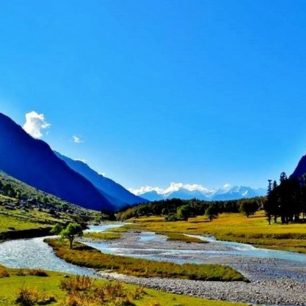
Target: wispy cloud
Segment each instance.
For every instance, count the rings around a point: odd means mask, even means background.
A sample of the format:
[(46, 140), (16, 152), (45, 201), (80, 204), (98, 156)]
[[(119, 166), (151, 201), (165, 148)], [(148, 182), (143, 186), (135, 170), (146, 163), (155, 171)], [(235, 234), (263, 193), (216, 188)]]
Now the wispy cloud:
[(73, 142), (77, 144), (83, 143), (84, 142), (81, 138), (80, 136), (73, 135), (72, 138)]
[(32, 111), (25, 114), (25, 122), (23, 126), (23, 129), (29, 134), (33, 137), (38, 139), (43, 137), (43, 131), (51, 126), (46, 120), (44, 114), (40, 114), (35, 111)]

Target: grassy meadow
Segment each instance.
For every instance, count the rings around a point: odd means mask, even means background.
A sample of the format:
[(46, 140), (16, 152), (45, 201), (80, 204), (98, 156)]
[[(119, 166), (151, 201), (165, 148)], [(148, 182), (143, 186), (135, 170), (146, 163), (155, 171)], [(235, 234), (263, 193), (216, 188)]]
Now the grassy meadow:
[(229, 302), (215, 301), (192, 297), (168, 293), (151, 289), (144, 288), (134, 285), (123, 284), (104, 280), (94, 280), (84, 277), (68, 277), (63, 274), (54, 272), (38, 273), (35, 271), (12, 269), (7, 269), (0, 266), (0, 305), (15, 305), (16, 300), (32, 300), (33, 304), (25, 304), (28, 305), (38, 305), (37, 302), (44, 305), (73, 306), (99, 306), (97, 305), (120, 306), (127, 305), (134, 306), (179, 306), (189, 305), (198, 306), (228, 306), (232, 305), (243, 306), (244, 304), (234, 304)]
[(19, 219), (18, 217), (14, 216), (2, 215), (0, 211), (0, 233), (5, 232), (11, 230), (22, 230), (38, 228), (45, 226), (40, 223), (34, 221), (36, 220), (25, 219)]
[(246, 281), (246, 279), (238, 272), (233, 269), (233, 268), (221, 265), (212, 265), (204, 264), (200, 265), (196, 264), (184, 264), (180, 265), (175, 263), (154, 261), (143, 259), (105, 254), (97, 250), (79, 243), (75, 243), (74, 249), (70, 249), (66, 242), (58, 239), (46, 239), (47, 243), (53, 248), (57, 256), (68, 262), (81, 266), (104, 270), (108, 270), (122, 274), (147, 277), (162, 277), (177, 278), (199, 280), (224, 281)]
[(273, 224), (269, 225), (263, 212), (261, 211), (248, 218), (240, 213), (224, 213), (219, 215), (219, 217), (210, 223), (205, 216), (201, 216), (194, 218), (190, 218), (186, 221), (166, 222), (163, 217), (144, 217), (133, 220), (132, 228), (140, 230), (153, 231), (158, 233), (171, 235), (184, 234), (212, 235), (221, 240), (233, 241), (252, 244), (259, 247), (292, 251), (306, 253), (306, 224)]
[(182, 233), (172, 232), (161, 232), (161, 234), (166, 235), (168, 241), (177, 241), (189, 243), (206, 243), (206, 242), (196, 237), (191, 237), (187, 236)]
[(89, 238), (95, 240), (111, 240), (120, 239), (122, 236), (122, 234), (129, 230), (129, 226), (127, 225), (124, 226), (110, 229), (106, 231), (96, 232), (85, 232), (83, 237), (85, 238)]

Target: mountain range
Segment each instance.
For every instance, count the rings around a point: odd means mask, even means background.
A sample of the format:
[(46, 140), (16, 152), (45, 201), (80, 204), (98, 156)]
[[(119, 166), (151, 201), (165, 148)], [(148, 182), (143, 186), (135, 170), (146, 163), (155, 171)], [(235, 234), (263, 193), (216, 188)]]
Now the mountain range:
[(121, 186), (111, 180), (105, 178), (89, 168), (86, 164), (77, 162), (56, 153), (52, 150), (48, 144), (41, 140), (35, 139), (28, 134), (17, 124), (11, 119), (0, 112), (0, 170), (17, 179), (38, 189), (57, 196), (62, 199), (89, 209), (109, 211), (115, 211), (125, 205), (136, 204), (144, 200), (131, 194)]
[(266, 194), (266, 190), (262, 188), (256, 189), (250, 187), (242, 186), (231, 186), (227, 184), (221, 188), (217, 189), (209, 189), (197, 184), (189, 184), (175, 183), (171, 183), (169, 187), (165, 189), (150, 187), (145, 187), (138, 190), (133, 190), (136, 194), (150, 201), (154, 201), (177, 198), (186, 200), (195, 198), (201, 200), (212, 201), (235, 200), (235, 199), (250, 198), (259, 196), (263, 196)]
[[(234, 186), (226, 185), (218, 189), (209, 189), (197, 184), (191, 184), (173, 183), (168, 187), (164, 189), (157, 187), (142, 187), (138, 189), (132, 189), (128, 190), (114, 181), (98, 173), (88, 165), (82, 161), (72, 159), (52, 150), (46, 142), (34, 138), (24, 131), (24, 129), (7, 116), (0, 112), (0, 170), (17, 179), (37, 189), (54, 195), (68, 202), (90, 209), (108, 211), (117, 211), (124, 207), (146, 202), (173, 198), (188, 199), (196, 198), (202, 200), (212, 200), (216, 201), (229, 200), (262, 196), (266, 194), (266, 190), (261, 188), (257, 189), (245, 186)], [(291, 177), (300, 177), (306, 173), (306, 156), (303, 156)]]
[(122, 186), (114, 181), (100, 174), (88, 166), (85, 162), (78, 160), (74, 160), (57, 152), (54, 153), (66, 163), (69, 167), (75, 171), (80, 174), (88, 180), (112, 203), (119, 209), (124, 207), (128, 205), (132, 205), (146, 202), (146, 200), (142, 198), (137, 196), (130, 192)]

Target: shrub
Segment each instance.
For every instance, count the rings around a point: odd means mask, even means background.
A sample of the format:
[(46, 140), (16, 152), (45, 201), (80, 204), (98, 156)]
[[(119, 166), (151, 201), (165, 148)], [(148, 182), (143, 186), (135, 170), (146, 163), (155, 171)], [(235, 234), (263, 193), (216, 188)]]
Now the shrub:
[(6, 271), (8, 270), (2, 267), (0, 267), (0, 278), (10, 277), (8, 276), (10, 276), (8, 271)]
[(209, 219), (211, 222), (214, 218), (215, 220), (218, 216), (219, 212), (218, 213), (218, 208), (214, 205), (213, 204), (211, 205), (206, 209), (205, 214)]
[(165, 219), (165, 220), (170, 222), (173, 221), (179, 221), (179, 219), (176, 214), (170, 214), (166, 216)]
[(28, 271), (28, 275), (35, 276), (43, 277), (47, 277), (48, 276), (47, 272), (43, 271), (45, 270), (37, 269), (33, 269)]
[(56, 299), (52, 296), (46, 296), (45, 293), (41, 292), (34, 288), (22, 288), (20, 289), (19, 289), (15, 303), (24, 306), (32, 306), (37, 304), (40, 305), (47, 305), (56, 301)]
[(142, 296), (144, 291), (140, 288), (137, 290), (130, 296), (130, 293), (124, 288), (122, 284), (118, 282), (114, 282), (108, 283), (104, 285), (96, 285), (89, 277), (83, 276), (76, 276), (61, 282), (60, 288), (68, 292), (65, 305), (72, 306), (92, 306), (101, 305), (124, 306), (131, 306), (135, 305), (132, 301), (132, 299), (138, 299)]
[(177, 215), (178, 219), (182, 220), (187, 221), (189, 216), (190, 216), (190, 209), (189, 205), (184, 205), (177, 208)]
[(22, 269), (18, 269), (15, 274), (17, 275), (15, 276), (26, 276), (27, 275), (26, 271)]
[(76, 276), (74, 277), (70, 277), (61, 281), (60, 287), (61, 289), (69, 292), (74, 291), (84, 291), (89, 289), (94, 285), (94, 281), (90, 278), (87, 276)]
[(17, 294), (16, 303), (17, 304), (24, 306), (31, 306), (36, 304), (38, 300), (38, 292), (36, 289), (22, 288), (21, 288)]

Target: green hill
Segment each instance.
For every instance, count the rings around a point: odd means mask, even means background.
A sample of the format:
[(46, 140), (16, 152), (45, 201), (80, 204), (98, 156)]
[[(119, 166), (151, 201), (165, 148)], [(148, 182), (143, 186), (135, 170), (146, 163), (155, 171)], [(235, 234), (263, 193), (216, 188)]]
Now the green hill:
[(62, 200), (59, 198), (36, 189), (9, 176), (2, 172), (0, 172), (0, 232), (14, 231), (50, 227), (57, 222), (63, 222), (76, 221), (80, 223), (85, 223), (91, 221), (97, 221), (101, 218), (101, 214), (95, 211), (88, 210), (78, 206)]

